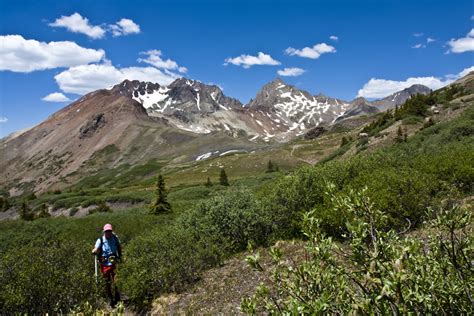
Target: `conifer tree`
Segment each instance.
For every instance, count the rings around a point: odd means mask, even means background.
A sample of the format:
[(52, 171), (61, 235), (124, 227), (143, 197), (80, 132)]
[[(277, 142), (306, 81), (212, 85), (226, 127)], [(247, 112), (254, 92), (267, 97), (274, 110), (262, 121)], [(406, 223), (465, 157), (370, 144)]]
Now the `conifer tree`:
[(403, 131), (400, 125), (397, 130), (397, 134), (395, 138), (395, 140), (397, 143), (401, 143), (403, 140)]
[(230, 186), (229, 185), (228, 179), (226, 173), (224, 169), (221, 169), (219, 181), (220, 183), (220, 185), (226, 186)]
[(150, 213), (157, 215), (171, 211), (171, 206), (169, 202), (167, 200), (167, 193), (165, 188), (165, 184), (163, 176), (160, 173), (156, 186), (156, 196), (154, 200), (150, 206)]
[(349, 143), (349, 141), (344, 135), (341, 140), (340, 148), (341, 147), (342, 147)]
[(268, 161), (267, 171), (265, 172), (270, 173), (275, 171), (275, 170), (274, 166), (271, 160)]
[(210, 177), (207, 177), (207, 181), (205, 185), (207, 187), (211, 187), (212, 185), (212, 181), (211, 183)]
[(30, 221), (34, 219), (34, 215), (31, 209), (27, 204), (26, 202), (23, 202), (20, 209), (20, 218), (24, 220)]

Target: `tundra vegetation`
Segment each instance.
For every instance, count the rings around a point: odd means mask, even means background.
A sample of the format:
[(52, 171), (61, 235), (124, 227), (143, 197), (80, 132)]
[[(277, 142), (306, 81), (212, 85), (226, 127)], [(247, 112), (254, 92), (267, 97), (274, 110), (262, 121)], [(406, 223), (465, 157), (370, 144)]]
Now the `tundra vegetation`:
[[(0, 309), (4, 313), (68, 313), (74, 311), (93, 311), (101, 308), (101, 286), (95, 283), (93, 260), (89, 254), (92, 243), (98, 237), (97, 228), (107, 222), (112, 222), (124, 245), (124, 257), (119, 269), (118, 285), (130, 298), (131, 309), (141, 312), (148, 310), (153, 299), (164, 293), (184, 291), (199, 278), (201, 272), (223, 263), (226, 258), (246, 249), (247, 245), (270, 247), (276, 240), (301, 239), (306, 242), (307, 258), (301, 262), (287, 263), (277, 248), (269, 248), (276, 263), (273, 284), (259, 286), (255, 295), (243, 300), (242, 307), (246, 313), (346, 313), (353, 312), (374, 314), (401, 313), (469, 314), (473, 312), (473, 265), (472, 202), (474, 171), (474, 108), (471, 103), (457, 117), (445, 122), (434, 122), (404, 140), (373, 150), (356, 151), (353, 155), (338, 160), (355, 143), (348, 137), (341, 142), (341, 152), (316, 165), (269, 173), (263, 168), (259, 177), (238, 182), (223, 170), (217, 186), (211, 183), (175, 188), (167, 193), (158, 177), (147, 180), (149, 189), (157, 182), (157, 195), (151, 190), (115, 191), (112, 195), (107, 187), (81, 185), (43, 196), (25, 196), (19, 201), (3, 195), (0, 206), (17, 205), (24, 220), (0, 221)], [(410, 115), (424, 119), (432, 102), (450, 107), (449, 101), (463, 93), (459, 88), (451, 88), (425, 97), (415, 97), (392, 113), (382, 115), (364, 130), (373, 136)], [(35, 211), (30, 206), (52, 201), (53, 208), (77, 203), (81, 190), (85, 194), (96, 193), (83, 206), (100, 204), (104, 210), (82, 218), (44, 218), (44, 207)], [(104, 202), (130, 200), (143, 203), (122, 211), (108, 212)], [(172, 212), (150, 211), (150, 204), (160, 200), (160, 189), (172, 208)], [(246, 260), (257, 269), (261, 268), (256, 253)]]

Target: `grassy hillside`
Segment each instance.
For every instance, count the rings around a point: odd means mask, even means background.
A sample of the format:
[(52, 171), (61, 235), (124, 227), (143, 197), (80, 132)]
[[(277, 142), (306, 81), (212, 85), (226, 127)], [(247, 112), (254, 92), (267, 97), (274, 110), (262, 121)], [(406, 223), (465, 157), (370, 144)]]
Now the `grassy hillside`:
[[(272, 297), (281, 297), (285, 311), (297, 311), (299, 306), (308, 312), (388, 312), (394, 304), (413, 312), (448, 311), (455, 313), (472, 312), (468, 293), (473, 291), (472, 262), (461, 258), (453, 264), (452, 253), (422, 240), (428, 233), (417, 234), (421, 229), (444, 240), (446, 224), (461, 230), (472, 227), (471, 216), (474, 173), (474, 107), (469, 88), (462, 90), (442, 90), (426, 98), (414, 99), (389, 117), (377, 116), (367, 130), (372, 136), (359, 138), (360, 127), (350, 131), (335, 131), (313, 141), (302, 140), (262, 152), (229, 155), (209, 160), (171, 166), (156, 159), (144, 165), (114, 170), (105, 170), (65, 190), (11, 202), (17, 206), (26, 201), (35, 209), (45, 203), (58, 208), (86, 207), (100, 200), (127, 203), (142, 203), (136, 207), (110, 213), (97, 213), (81, 218), (47, 218), (28, 221), (0, 221), (0, 310), (10, 313), (66, 312), (85, 309), (86, 302), (93, 308), (101, 308), (100, 287), (94, 283), (92, 259), (88, 254), (97, 235), (96, 228), (112, 221), (124, 244), (125, 256), (119, 272), (119, 285), (130, 298), (130, 310), (149, 311), (154, 299), (168, 293), (186, 293), (202, 274), (252, 245), (266, 247), (281, 239), (298, 239), (310, 242), (306, 258), (291, 264), (296, 270), (288, 270), (284, 260), (280, 262), (278, 250), (271, 250), (280, 269), (274, 293), (261, 287), (256, 297), (246, 300), (243, 306), (248, 313), (267, 311), (278, 313), (278, 306), (272, 304)], [(146, 206), (153, 196), (153, 186), (158, 173), (165, 174), (173, 213), (156, 216), (148, 215)], [(366, 295), (349, 285), (362, 277), (350, 270), (329, 268), (332, 261), (344, 268), (344, 262), (361, 264), (359, 270), (371, 276)], [(472, 259), (472, 234), (449, 230), (459, 235), (453, 244), (457, 252)], [(398, 284), (409, 292), (417, 290), (421, 298), (419, 303), (397, 305), (390, 300), (401, 298), (392, 284)], [(299, 283), (304, 290), (317, 285), (319, 291), (313, 291), (324, 298), (315, 307), (311, 294), (299, 303), (290, 297), (301, 293)], [(411, 283), (391, 278), (399, 257), (406, 265), (407, 281), (418, 275), (424, 277)], [(230, 187), (217, 185), (220, 168), (225, 168), (231, 183)], [(346, 256), (333, 258), (335, 247), (332, 240), (338, 240)], [(428, 287), (444, 278), (448, 292)], [(262, 268), (257, 255), (252, 255), (246, 260), (257, 269)], [(280, 172), (266, 173), (269, 159), (280, 167)], [(317, 284), (305, 282), (313, 277), (325, 281)], [(433, 99), (439, 110), (437, 115), (431, 108)], [(215, 185), (204, 186), (208, 176)], [(386, 287), (378, 285), (385, 280), (392, 283)], [(341, 293), (336, 299), (330, 299), (332, 293)], [(402, 239), (408, 234), (417, 240)], [(424, 244), (428, 253), (421, 257)], [(306, 161), (319, 163), (310, 166)], [(407, 302), (415, 302), (411, 296)]]

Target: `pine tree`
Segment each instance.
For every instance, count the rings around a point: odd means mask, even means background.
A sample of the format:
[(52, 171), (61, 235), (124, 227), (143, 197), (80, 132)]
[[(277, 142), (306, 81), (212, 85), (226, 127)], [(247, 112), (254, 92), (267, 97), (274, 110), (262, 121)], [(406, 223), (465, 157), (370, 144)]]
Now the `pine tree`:
[(220, 185), (226, 186), (230, 186), (229, 185), (228, 179), (226, 173), (224, 169), (221, 169), (220, 176)]
[(265, 172), (270, 173), (275, 171), (275, 170), (274, 166), (271, 160), (268, 161), (267, 171)]
[(39, 208), (39, 212), (37, 217), (40, 218), (46, 218), (51, 216), (49, 212), (48, 213), (48, 208), (46, 204), (43, 203)]
[(31, 209), (27, 204), (26, 202), (23, 202), (20, 209), (20, 218), (24, 220), (30, 221), (34, 219), (34, 215)]
[(151, 205), (150, 206), (150, 213), (151, 213), (156, 215), (172, 211), (171, 210), (171, 206), (169, 202), (167, 200), (167, 193), (165, 189), (165, 184), (163, 176), (160, 173), (156, 186), (156, 195), (155, 199)]
[(397, 136), (396, 134), (395, 141), (398, 143), (404, 142), (403, 141), (407, 138), (405, 137), (404, 136), (403, 130), (401, 126), (399, 126), (397, 132)]
[(207, 187), (211, 187), (212, 185), (212, 181), (211, 183), (210, 177), (207, 177), (207, 181), (205, 185)]
[(341, 147), (342, 147), (348, 144), (349, 142), (349, 141), (344, 135), (341, 140), (340, 148)]

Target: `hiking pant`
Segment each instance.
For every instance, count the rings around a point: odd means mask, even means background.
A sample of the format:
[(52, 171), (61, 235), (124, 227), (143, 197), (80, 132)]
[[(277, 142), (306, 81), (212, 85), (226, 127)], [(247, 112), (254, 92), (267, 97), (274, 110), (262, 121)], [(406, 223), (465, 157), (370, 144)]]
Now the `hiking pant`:
[(105, 281), (105, 289), (107, 297), (110, 301), (111, 305), (112, 305), (116, 304), (119, 300), (120, 299), (120, 295), (116, 286), (115, 285), (115, 273), (116, 267), (115, 265), (109, 266), (101, 265), (101, 269), (102, 275)]

